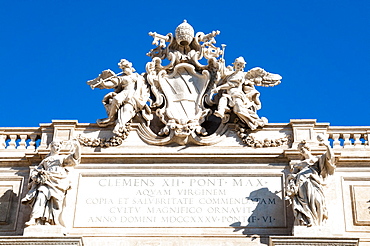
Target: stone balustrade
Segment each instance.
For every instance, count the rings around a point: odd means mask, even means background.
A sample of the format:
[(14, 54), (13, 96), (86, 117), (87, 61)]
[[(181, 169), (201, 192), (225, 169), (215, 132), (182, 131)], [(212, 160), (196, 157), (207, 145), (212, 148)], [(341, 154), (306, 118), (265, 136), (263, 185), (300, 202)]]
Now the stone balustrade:
[(332, 143), (333, 148), (360, 148), (369, 147), (369, 146), (370, 127), (367, 126), (363, 127), (343, 126), (330, 126), (327, 131), (329, 139)]
[[(17, 151), (25, 151), (41, 149), (46, 149), (49, 143), (56, 138), (62, 140), (69, 140), (85, 132), (98, 131), (100, 128), (95, 124), (83, 123), (73, 120), (53, 120), (52, 123), (40, 124), (40, 127), (0, 127), (0, 151), (8, 150)], [(315, 143), (316, 134), (322, 134), (326, 135), (334, 148), (369, 148), (370, 126), (331, 126), (326, 123), (316, 123), (316, 120), (291, 120), (291, 122), (286, 124), (277, 124), (273, 130), (279, 131), (279, 128), (285, 128), (290, 125), (293, 135), (294, 143), (298, 143), (304, 139)], [(293, 145), (292, 148), (297, 147)]]
[(26, 128), (20, 127), (15, 128), (13, 127), (0, 127), (0, 150), (36, 150), (40, 144), (39, 143), (41, 139), (42, 131), (41, 133), (41, 128), (37, 127), (30, 127)]

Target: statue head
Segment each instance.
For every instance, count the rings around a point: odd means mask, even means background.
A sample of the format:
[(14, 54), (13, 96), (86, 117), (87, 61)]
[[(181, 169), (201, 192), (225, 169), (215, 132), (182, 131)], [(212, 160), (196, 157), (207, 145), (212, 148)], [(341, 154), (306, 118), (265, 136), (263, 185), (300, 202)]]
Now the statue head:
[(235, 69), (235, 70), (240, 71), (240, 70), (244, 70), (244, 68), (246, 64), (246, 63), (243, 57), (239, 56), (241, 57), (236, 58), (233, 64)]
[(125, 73), (129, 73), (137, 71), (132, 67), (132, 63), (125, 59), (121, 59), (119, 63), (118, 64), (119, 68), (121, 68), (124, 72)]
[(58, 153), (60, 152), (61, 148), (62, 142), (58, 140), (53, 140), (50, 144), (50, 149), (51, 153), (59, 154)]
[(189, 25), (185, 19), (183, 23), (182, 23), (176, 28), (175, 33), (176, 40), (179, 45), (185, 46), (189, 45), (192, 41), (194, 37), (194, 31), (193, 27), (190, 24)]
[(304, 158), (309, 158), (311, 154), (310, 149), (310, 148), (304, 139), (303, 142), (302, 140), (300, 144), (299, 142), (298, 148), (301, 154)]

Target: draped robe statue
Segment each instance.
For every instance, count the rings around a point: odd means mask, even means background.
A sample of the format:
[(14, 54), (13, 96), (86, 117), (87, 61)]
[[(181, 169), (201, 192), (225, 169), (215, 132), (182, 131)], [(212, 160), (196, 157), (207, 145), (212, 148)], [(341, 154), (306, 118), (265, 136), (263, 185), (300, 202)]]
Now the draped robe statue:
[(329, 145), (322, 142), (321, 144), (326, 146), (327, 150), (325, 153), (320, 156), (313, 156), (305, 142), (302, 142), (299, 147), (301, 154), (304, 158), (302, 161), (293, 165), (290, 173), (287, 178), (287, 186), (286, 188), (287, 194), (293, 205), (295, 220), (295, 225), (316, 226), (321, 225), (328, 218), (328, 214), (323, 189), (324, 181), (328, 175), (332, 175), (336, 169), (334, 155)]
[(65, 226), (61, 218), (61, 213), (63, 209), (65, 195), (70, 188), (70, 181), (68, 177), (68, 170), (66, 167), (76, 166), (80, 161), (80, 147), (77, 141), (74, 144), (74, 152), (68, 155), (60, 155), (59, 152), (62, 144), (58, 141), (53, 141), (50, 145), (51, 151), (46, 157), (35, 169), (31, 171), (29, 187), (29, 190), (27, 194), (22, 200), (22, 204), (29, 204), (32, 208), (30, 219), (26, 224), (26, 226), (37, 225), (60, 225)]

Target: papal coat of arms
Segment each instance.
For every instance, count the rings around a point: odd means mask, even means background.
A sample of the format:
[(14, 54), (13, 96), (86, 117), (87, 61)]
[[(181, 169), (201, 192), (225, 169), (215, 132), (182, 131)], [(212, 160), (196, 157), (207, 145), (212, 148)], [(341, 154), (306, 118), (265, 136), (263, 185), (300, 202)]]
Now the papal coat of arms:
[[(107, 113), (107, 117), (97, 121), (98, 125), (102, 127), (114, 125), (113, 131), (115, 135), (110, 141), (119, 144), (126, 138), (129, 133), (130, 123), (134, 120), (140, 124), (138, 134), (148, 144), (163, 145), (174, 143), (182, 145), (190, 144), (203, 145), (210, 145), (216, 143), (225, 132), (229, 123), (237, 123), (242, 130), (252, 132), (268, 123), (266, 118), (258, 116), (257, 111), (261, 108), (260, 95), (254, 86), (275, 86), (281, 82), (281, 76), (267, 72), (261, 68), (254, 68), (244, 73), (246, 63), (243, 57), (236, 58), (232, 66), (226, 66), (223, 54), (225, 46), (217, 47), (215, 37), (221, 32), (215, 31), (208, 34), (201, 32), (195, 33), (191, 25), (185, 21), (176, 28), (175, 34), (160, 35), (154, 32), (148, 34), (154, 38), (153, 43), (156, 47), (147, 54), (153, 59), (146, 64), (145, 73), (141, 74), (136, 73), (131, 63), (123, 58), (118, 64), (123, 72), (116, 74), (110, 70), (105, 70), (97, 78), (87, 82), (92, 88), (109, 89), (115, 89), (103, 98), (103, 103)], [(89, 139), (81, 137), (81, 142), (86, 145), (93, 145)], [(162, 64), (162, 60), (167, 60), (166, 65)], [(206, 62), (202, 65), (201, 60)]]

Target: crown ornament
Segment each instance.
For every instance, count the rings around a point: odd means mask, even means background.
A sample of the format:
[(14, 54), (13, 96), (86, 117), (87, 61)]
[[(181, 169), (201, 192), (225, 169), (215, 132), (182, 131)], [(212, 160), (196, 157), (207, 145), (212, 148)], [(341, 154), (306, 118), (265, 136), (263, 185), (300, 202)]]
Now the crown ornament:
[(189, 45), (192, 41), (194, 38), (194, 31), (193, 27), (190, 24), (189, 25), (185, 19), (176, 29), (175, 32), (175, 36), (178, 44), (184, 46)]

